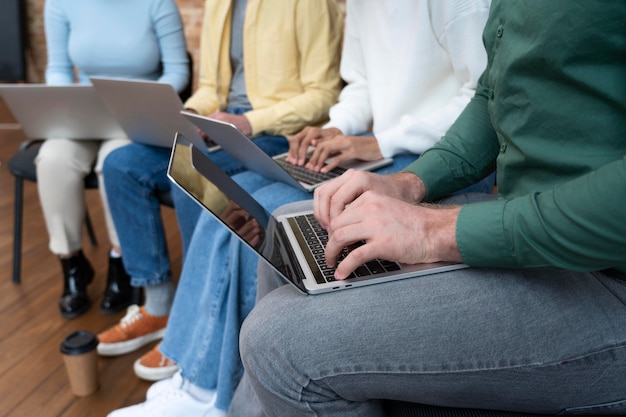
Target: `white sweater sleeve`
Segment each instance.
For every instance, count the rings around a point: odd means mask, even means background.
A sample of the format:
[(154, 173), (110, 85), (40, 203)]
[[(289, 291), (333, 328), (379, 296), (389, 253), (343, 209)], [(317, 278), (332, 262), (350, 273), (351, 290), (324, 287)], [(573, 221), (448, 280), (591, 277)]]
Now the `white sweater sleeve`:
[(350, 6), (355, 3), (351, 0), (347, 5), (347, 10), (342, 55), (340, 66), (341, 77), (346, 83), (340, 94), (338, 103), (331, 107), (329, 114), (330, 121), (324, 126), (338, 128), (344, 135), (357, 135), (367, 132), (371, 127), (373, 117), (370, 102), (368, 81), (365, 72), (366, 67), (362, 51), (362, 46), (356, 25), (354, 8)]

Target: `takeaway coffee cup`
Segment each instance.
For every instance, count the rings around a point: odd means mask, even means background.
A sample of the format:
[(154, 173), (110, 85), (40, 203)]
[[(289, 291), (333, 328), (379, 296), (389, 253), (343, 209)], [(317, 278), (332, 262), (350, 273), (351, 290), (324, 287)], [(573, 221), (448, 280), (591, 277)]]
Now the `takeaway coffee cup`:
[(86, 396), (95, 392), (98, 388), (97, 349), (98, 341), (97, 336), (90, 332), (86, 331), (77, 331), (68, 335), (63, 341), (60, 348), (63, 357), (73, 393), (78, 396)]

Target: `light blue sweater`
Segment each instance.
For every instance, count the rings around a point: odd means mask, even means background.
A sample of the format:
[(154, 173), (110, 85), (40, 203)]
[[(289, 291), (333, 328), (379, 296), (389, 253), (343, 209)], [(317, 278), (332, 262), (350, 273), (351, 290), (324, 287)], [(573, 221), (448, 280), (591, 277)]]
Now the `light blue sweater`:
[(78, 82), (88, 85), (90, 76), (101, 76), (137, 79), (156, 80), (170, 84), (179, 92), (186, 86), (189, 78), (186, 50), (182, 21), (174, 0), (47, 0), (44, 8), (45, 31), (47, 40), (48, 62), (46, 73), (46, 83), (53, 85), (74, 84), (74, 68), (78, 70)]

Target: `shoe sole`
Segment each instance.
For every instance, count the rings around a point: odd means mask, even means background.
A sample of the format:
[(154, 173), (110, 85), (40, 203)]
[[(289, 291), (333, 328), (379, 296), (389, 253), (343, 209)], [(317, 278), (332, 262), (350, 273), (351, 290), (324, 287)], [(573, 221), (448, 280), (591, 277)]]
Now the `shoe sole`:
[(164, 379), (169, 378), (175, 374), (179, 369), (179, 365), (170, 365), (172, 366), (153, 368), (144, 366), (140, 362), (141, 358), (134, 362), (133, 368), (136, 375), (138, 378), (149, 381), (159, 381)]
[(149, 343), (163, 338), (165, 333), (165, 328), (164, 328), (157, 331), (137, 338), (122, 342), (114, 343), (99, 343), (97, 347), (98, 354), (102, 356), (116, 356), (130, 353), (139, 349)]

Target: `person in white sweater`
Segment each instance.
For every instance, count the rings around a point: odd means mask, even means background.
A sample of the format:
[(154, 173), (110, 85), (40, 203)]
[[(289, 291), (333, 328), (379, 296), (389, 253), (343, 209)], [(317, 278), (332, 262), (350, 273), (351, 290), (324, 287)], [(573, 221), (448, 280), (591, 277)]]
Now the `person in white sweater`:
[[(474, 94), (478, 79), (486, 65), (486, 56), (481, 40), (481, 35), (489, 10), (490, 0), (474, 1), (461, 0), (447, 1), (354, 1), (348, 0), (343, 51), (341, 62), (341, 75), (346, 84), (341, 93), (339, 102), (330, 109), (330, 120), (323, 128), (308, 127), (290, 139), (290, 161), (317, 170), (328, 171), (345, 159), (356, 158), (368, 160), (412, 154), (409, 158), (399, 158), (403, 165), (436, 143), (464, 108)], [(305, 159), (308, 146), (315, 145), (315, 151), (307, 163)], [(333, 161), (322, 169), (323, 162), (330, 156), (334, 157)], [(404, 167), (395, 165), (386, 171), (396, 171)], [(362, 136), (367, 132), (372, 132), (373, 136)]]

